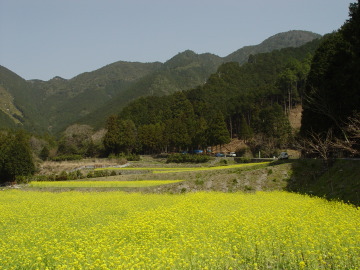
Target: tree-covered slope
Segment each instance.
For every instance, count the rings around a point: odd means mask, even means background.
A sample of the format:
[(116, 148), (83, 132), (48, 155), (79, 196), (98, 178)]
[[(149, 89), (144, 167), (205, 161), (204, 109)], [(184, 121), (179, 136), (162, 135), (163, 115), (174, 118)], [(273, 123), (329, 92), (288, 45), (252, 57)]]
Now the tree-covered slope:
[[(311, 57), (321, 40), (315, 40), (297, 48), (287, 48), (253, 56), (249, 62), (242, 65), (236, 62), (223, 63), (208, 79), (205, 83), (187, 91), (177, 92), (167, 96), (150, 96), (137, 99), (125, 106), (117, 118), (113, 115), (107, 122), (108, 133), (105, 138), (107, 153), (129, 152), (136, 148), (148, 153), (160, 152), (165, 150), (174, 151), (197, 149), (204, 149), (208, 146), (220, 145), (228, 142), (231, 136), (250, 142), (252, 151), (257, 152), (261, 151), (265, 157), (277, 155), (278, 149), (287, 147), (292, 142), (292, 134), (290, 125), (286, 115), (291, 107), (301, 103), (302, 95), (305, 85), (304, 81), (310, 68)], [(138, 139), (138, 144), (118, 145), (118, 142), (126, 143), (128, 136), (125, 132), (137, 129)], [(131, 129), (126, 128), (129, 124), (133, 125)], [(137, 132), (126, 132), (133, 134)]]
[(41, 99), (42, 93), (41, 89), (33, 88), (32, 84), (28, 82), (13, 72), (2, 66), (0, 66), (0, 93), (2, 101), (0, 103), (0, 110), (2, 114), (1, 128), (9, 128), (16, 125), (31, 131), (39, 131), (45, 124), (39, 112), (38, 101)]
[(283, 48), (294, 47), (298, 47), (304, 44), (313, 40), (322, 37), (318, 34), (307, 31), (292, 30), (287, 32), (279, 33), (268, 38), (258, 45), (252, 46), (246, 46), (228, 55), (224, 60), (227, 62), (233, 61), (241, 63), (245, 63), (247, 61), (250, 54), (254, 54), (270, 52), (274, 50), (278, 50)]
[[(257, 53), (268, 52), (286, 47), (298, 47), (310, 41), (318, 39), (320, 35), (305, 31), (289, 31), (291, 32), (281, 33), (270, 38), (258, 45), (252, 46), (250, 50), (245, 47), (230, 55), (224, 58), (209, 53), (203, 54), (197, 54), (190, 50), (180, 53), (164, 63), (162, 67), (140, 80), (116, 97), (111, 100), (103, 107), (97, 110), (80, 120), (81, 123), (90, 124), (97, 126), (103, 125), (107, 115), (119, 113), (123, 107), (131, 101), (143, 96), (158, 96), (167, 95), (182, 90), (187, 90), (203, 84), (207, 81), (210, 75), (214, 73), (221, 64), (226, 62), (233, 61), (242, 64), (247, 61), (250, 55)], [(288, 54), (281, 55), (276, 59), (291, 57), (296, 57), (299, 52), (290, 50)], [(312, 53), (317, 45), (316, 41), (313, 46), (309, 46), (306, 53)], [(258, 61), (269, 61), (262, 58)], [(267, 74), (268, 78), (275, 74)], [(271, 59), (270, 61), (281, 61)], [(262, 80), (268, 80), (266, 77)], [(237, 56), (241, 53), (241, 57)]]
[(191, 51), (186, 51), (176, 55), (165, 63), (144, 63), (124, 62), (120, 61), (106, 66), (94, 71), (83, 73), (69, 80), (56, 77), (48, 81), (32, 80), (28, 82), (2, 66), (0, 70), (0, 94), (3, 101), (0, 105), (0, 109), (4, 114), (1, 122), (4, 127), (10, 127), (12, 122), (19, 124), (31, 131), (56, 133), (64, 129), (69, 125), (76, 122), (80, 122), (98, 126), (103, 125), (105, 118), (110, 114), (118, 113), (129, 102), (143, 96), (157, 96), (168, 95), (178, 91), (190, 89), (204, 84), (210, 75), (215, 72), (222, 63), (229, 61), (235, 61), (242, 63), (248, 59), (249, 55), (279, 49), (285, 46), (298, 46), (319, 36), (310, 32), (298, 31), (293, 31), (276, 35), (256, 46), (251, 46), (251, 51), (246, 47), (240, 50), (242, 58), (238, 57), (239, 51), (224, 58), (208, 53), (202, 54), (197, 54)]

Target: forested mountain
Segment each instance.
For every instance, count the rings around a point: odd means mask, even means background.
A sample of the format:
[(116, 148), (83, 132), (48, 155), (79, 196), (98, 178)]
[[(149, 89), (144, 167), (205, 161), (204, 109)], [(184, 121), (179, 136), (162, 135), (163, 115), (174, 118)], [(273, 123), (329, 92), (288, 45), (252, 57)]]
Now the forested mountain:
[(120, 112), (127, 103), (142, 96), (157, 96), (168, 95), (178, 91), (190, 89), (205, 83), (211, 74), (213, 74), (222, 63), (232, 61), (243, 63), (244, 59), (248, 59), (250, 54), (269, 51), (286, 47), (296, 47), (320, 36), (311, 32), (299, 31), (291, 31), (273, 36), (257, 46), (245, 47), (224, 58), (208, 53), (204, 54), (197, 54), (191, 51), (187, 51), (180, 53), (164, 63), (157, 62), (149, 63), (117, 62), (94, 71), (81, 74), (69, 80), (56, 77), (48, 81), (33, 80), (27, 81), (5, 68), (0, 66), (0, 127), (12, 127), (19, 125), (33, 132), (47, 132), (56, 133), (64, 129), (71, 123), (78, 122), (101, 126), (108, 115)]
[(212, 54), (197, 54), (192, 51), (188, 50), (178, 54), (166, 62), (156, 71), (143, 78), (134, 84), (114, 98), (108, 101), (104, 106), (78, 121), (83, 124), (88, 124), (98, 126), (104, 125), (107, 115), (119, 113), (124, 106), (129, 102), (143, 96), (159, 96), (168, 95), (182, 90), (186, 90), (198, 85), (204, 84), (210, 74), (214, 73), (219, 65), (223, 62), (222, 58)]
[(238, 62), (241, 64), (247, 62), (249, 55), (254, 54), (270, 52), (274, 50), (278, 50), (283, 48), (294, 47), (298, 47), (306, 43), (311, 41), (315, 38), (320, 38), (321, 36), (317, 34), (311, 32), (303, 31), (298, 31), (294, 30), (289, 32), (281, 33), (277, 34), (268, 38), (258, 45), (254, 46), (246, 46), (232, 53), (225, 58), (225, 62), (231, 62), (233, 61)]
[(203, 148), (207, 146), (228, 143), (231, 137), (236, 137), (249, 142), (254, 153), (260, 151), (266, 156), (276, 155), (278, 149), (291, 145), (293, 134), (286, 115), (292, 107), (302, 103), (306, 79), (309, 70), (313, 54), (321, 40), (315, 40), (297, 48), (287, 48), (269, 53), (258, 54), (250, 57), (247, 63), (241, 65), (237, 62), (230, 62), (221, 64), (217, 71), (211, 75), (205, 83), (191, 90), (177, 92), (171, 95), (158, 97), (152, 96), (140, 98), (128, 104), (119, 115), (110, 117), (107, 122), (108, 133), (105, 138), (104, 145), (108, 153), (132, 152), (137, 151), (151, 153), (167, 150), (174, 151)]

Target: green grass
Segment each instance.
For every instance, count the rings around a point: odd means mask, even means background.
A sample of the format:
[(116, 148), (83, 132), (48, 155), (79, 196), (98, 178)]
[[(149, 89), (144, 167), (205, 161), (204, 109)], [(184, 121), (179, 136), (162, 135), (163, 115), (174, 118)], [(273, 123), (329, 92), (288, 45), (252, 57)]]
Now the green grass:
[(336, 199), (351, 203), (360, 207), (360, 161), (356, 160), (337, 160), (327, 166), (322, 160), (299, 160), (292, 163), (292, 169), (293, 171), (292, 180), (289, 184), (287, 190), (314, 195), (320, 197), (325, 197), (328, 199)]

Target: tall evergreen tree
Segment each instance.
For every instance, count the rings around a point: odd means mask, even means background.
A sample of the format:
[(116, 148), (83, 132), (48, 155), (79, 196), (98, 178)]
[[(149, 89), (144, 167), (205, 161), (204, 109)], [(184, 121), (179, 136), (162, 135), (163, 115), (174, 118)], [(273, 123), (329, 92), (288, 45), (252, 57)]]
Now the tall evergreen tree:
[(209, 126), (207, 130), (207, 136), (209, 145), (213, 146), (218, 145), (222, 145), (230, 142), (230, 135), (225, 122), (224, 119), (223, 115), (221, 112), (217, 112), (212, 120), (209, 124)]
[(253, 133), (253, 132), (251, 128), (248, 124), (244, 116), (245, 115), (241, 115), (240, 122), (240, 128), (238, 136), (240, 140), (241, 139), (245, 141), (245, 142), (252, 137)]
[(340, 28), (338, 32), (331, 34), (327, 37), (317, 50), (313, 60), (308, 78), (305, 95), (301, 132), (305, 135), (310, 132), (325, 133), (332, 128), (337, 136), (341, 136), (347, 141), (346, 133), (342, 127), (347, 118), (352, 116), (356, 110), (359, 110), (360, 104), (360, 29), (359, 1), (350, 5), (349, 20)]
[(118, 117), (114, 115), (112, 115), (107, 119), (106, 126), (107, 131), (104, 137), (103, 142), (106, 153), (109, 154), (113, 153), (118, 155), (121, 151), (120, 132), (121, 132), (120, 127), (120, 121)]
[(165, 139), (167, 140), (168, 144), (171, 148), (175, 147), (178, 150), (184, 149), (190, 146), (191, 142), (191, 138), (184, 118), (172, 118), (174, 119), (170, 119), (165, 122)]

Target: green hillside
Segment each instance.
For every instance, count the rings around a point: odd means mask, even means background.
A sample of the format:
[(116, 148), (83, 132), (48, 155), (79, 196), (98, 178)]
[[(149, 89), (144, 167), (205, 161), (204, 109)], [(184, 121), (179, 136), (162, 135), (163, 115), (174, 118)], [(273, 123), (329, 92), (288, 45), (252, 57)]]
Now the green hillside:
[[(314, 39), (318, 39), (320, 35), (304, 31), (290, 31), (273, 36), (256, 46), (245, 47), (224, 58), (208, 53), (199, 55), (190, 50), (180, 53), (169, 60), (157, 71), (145, 77), (136, 83), (127, 90), (108, 102), (105, 106), (95, 111), (79, 121), (80, 123), (94, 125), (98, 127), (104, 124), (107, 115), (119, 113), (125, 105), (141, 96), (159, 96), (171, 94), (180, 90), (187, 90), (203, 84), (207, 81), (210, 75), (216, 72), (217, 68), (223, 63), (233, 61), (238, 62), (242, 64), (247, 61), (250, 55), (255, 53), (268, 52), (287, 47), (298, 47)], [(312, 53), (316, 49), (317, 43), (309, 47), (305, 53)], [(280, 57), (297, 57), (290, 52), (289, 55), (285, 55)], [(298, 34), (299, 39), (295, 38)], [(273, 76), (272, 73), (267, 76)], [(295, 51), (294, 54), (299, 53)], [(251, 50), (247, 49), (251, 47)]]
[(298, 47), (306, 43), (311, 41), (316, 38), (320, 38), (321, 36), (317, 34), (311, 32), (305, 31), (298, 31), (294, 30), (286, 32), (282, 33), (279, 33), (268, 38), (258, 45), (254, 46), (246, 46), (230, 54), (225, 58), (225, 62), (229, 62), (233, 61), (241, 63), (241, 64), (247, 62), (248, 58), (250, 54), (254, 54), (270, 52), (274, 50), (277, 50), (290, 47)]
[[(205, 149), (210, 145), (223, 145), (228, 143), (231, 138), (238, 138), (246, 141), (251, 140), (251, 150), (254, 154), (261, 151), (263, 156), (268, 157), (278, 156), (278, 149), (284, 149), (292, 143), (293, 135), (287, 116), (290, 109), (302, 103), (306, 77), (309, 71), (312, 57), (321, 40), (317, 39), (297, 48), (287, 48), (267, 53), (262, 53), (249, 57), (249, 61), (242, 65), (236, 62), (229, 62), (221, 64), (215, 73), (209, 76), (206, 82), (192, 89), (165, 96), (149, 96), (134, 100), (124, 107), (116, 119), (110, 116), (106, 126), (109, 135), (104, 140), (105, 148), (109, 153), (124, 152), (134, 148), (134, 144), (129, 142), (127, 146), (114, 144), (113, 138), (117, 136), (121, 138), (117, 140), (125, 143), (125, 138), (131, 138), (131, 131), (136, 129), (143, 152), (154, 153), (159, 153), (165, 150), (177, 152), (187, 149)], [(127, 130), (130, 135), (121, 134), (122, 130)]]
[(217, 68), (224, 62), (235, 61), (242, 63), (252, 54), (271, 51), (285, 47), (296, 47), (320, 36), (311, 32), (299, 31), (291, 31), (273, 36), (257, 46), (245, 47), (224, 58), (208, 53), (198, 54), (189, 50), (176, 55), (165, 63), (156, 62), (154, 63), (116, 62), (91, 72), (83, 73), (69, 80), (59, 77), (55, 77), (48, 81), (35, 80), (27, 81), (4, 67), (0, 67), (0, 94), (3, 102), (0, 102), (0, 109), (2, 113), (0, 118), (1, 128), (12, 127), (17, 125), (34, 132), (49, 132), (55, 134), (63, 130), (69, 125), (76, 122), (89, 124), (96, 127), (102, 126), (106, 117), (110, 114), (116, 114), (129, 102), (143, 96), (159, 96), (168, 95), (178, 91), (190, 89), (204, 84), (210, 75), (216, 72)]

